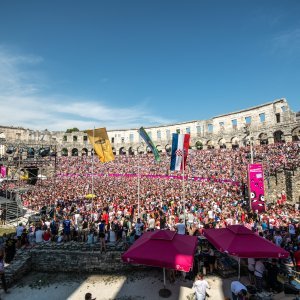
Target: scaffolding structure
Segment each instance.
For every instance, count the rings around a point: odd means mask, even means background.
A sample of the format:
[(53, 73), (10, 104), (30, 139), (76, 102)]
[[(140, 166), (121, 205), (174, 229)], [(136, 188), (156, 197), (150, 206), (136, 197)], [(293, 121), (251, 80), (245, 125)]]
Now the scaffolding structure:
[[(5, 177), (1, 177), (0, 188), (0, 209), (5, 211), (6, 222), (8, 222), (13, 219), (19, 219), (25, 212), (21, 196), (23, 192), (30, 189), (30, 186), (34, 186), (38, 180), (41, 180), (45, 178), (55, 177), (57, 164), (57, 148), (56, 144), (48, 144), (44, 142), (25, 143), (16, 141), (12, 142), (8, 141), (1, 139), (0, 144), (5, 151), (0, 155), (0, 167), (5, 167)], [(24, 183), (26, 183), (26, 188), (24, 188)]]

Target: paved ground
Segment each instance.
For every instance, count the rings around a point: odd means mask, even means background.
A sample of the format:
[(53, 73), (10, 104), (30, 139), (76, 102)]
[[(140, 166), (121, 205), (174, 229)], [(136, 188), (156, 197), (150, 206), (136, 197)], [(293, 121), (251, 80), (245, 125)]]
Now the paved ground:
[[(162, 299), (159, 295), (159, 291), (163, 286), (163, 275), (162, 271), (156, 270), (150, 270), (132, 274), (122, 275), (93, 275), (87, 276), (75, 274), (52, 274), (32, 273), (24, 278), (23, 280), (10, 289), (10, 294), (6, 295), (1, 292), (1, 299), (21, 300), (30, 299), (53, 299), (57, 300), (64, 299), (84, 299), (85, 292), (91, 292), (93, 296), (98, 300), (118, 299), (127, 300), (131, 299), (134, 300), (147, 299), (151, 300)], [(174, 284), (167, 283), (167, 288), (171, 290), (172, 294), (168, 299), (172, 300), (189, 299), (192, 293), (192, 281), (185, 281), (178, 279)], [(211, 299), (224, 299), (223, 295), (221, 281), (215, 277), (209, 277), (208, 280), (212, 287), (210, 291)]]
[[(68, 299), (75, 300), (84, 300), (85, 293), (90, 292), (98, 300), (107, 300), (111, 299), (126, 300), (157, 300), (164, 299), (159, 296), (159, 291), (163, 286), (163, 276), (162, 271), (158, 269), (148, 271), (136, 272), (130, 274), (104, 275), (57, 274), (31, 273), (10, 289), (10, 294), (4, 294), (2, 290), (0, 292), (1, 299), (14, 300), (24, 300), (28, 299), (33, 300), (41, 300), (45, 299), (62, 300)], [(236, 278), (222, 279), (217, 276), (207, 276), (206, 278), (211, 286), (211, 288), (208, 292), (210, 296), (207, 300), (223, 300), (227, 297), (230, 297), (230, 284), (232, 280), (236, 280)], [(191, 288), (192, 286), (192, 281), (184, 281), (178, 278), (174, 284), (167, 283), (167, 288), (171, 290), (172, 294), (169, 300), (191, 300), (193, 292)], [(276, 299), (293, 299), (296, 297), (290, 297), (277, 295)], [(243, 282), (247, 283), (247, 278), (242, 278)]]

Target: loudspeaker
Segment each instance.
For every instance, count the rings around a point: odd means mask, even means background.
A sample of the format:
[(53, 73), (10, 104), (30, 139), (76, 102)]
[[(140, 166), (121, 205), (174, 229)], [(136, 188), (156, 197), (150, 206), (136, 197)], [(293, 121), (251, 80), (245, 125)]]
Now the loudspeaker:
[(34, 185), (36, 184), (38, 178), (38, 174), (39, 168), (35, 167), (30, 167), (26, 168), (26, 169), (28, 173), (28, 183)]
[(9, 146), (6, 151), (7, 152), (5, 153), (10, 155), (14, 153), (16, 149), (12, 146)]
[(34, 158), (35, 152), (34, 148), (31, 147), (27, 149), (27, 157), (30, 158)]
[(40, 149), (39, 150), (39, 155), (43, 157), (49, 156), (50, 152), (50, 147), (45, 147)]

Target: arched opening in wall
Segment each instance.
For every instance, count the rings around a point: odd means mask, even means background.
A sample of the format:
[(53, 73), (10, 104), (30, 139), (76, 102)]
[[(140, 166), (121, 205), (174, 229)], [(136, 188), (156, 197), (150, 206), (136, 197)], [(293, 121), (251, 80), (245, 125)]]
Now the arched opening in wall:
[(234, 137), (231, 139), (232, 149), (238, 149), (239, 147), (239, 139), (236, 137)]
[(82, 157), (83, 156), (87, 156), (88, 154), (88, 149), (87, 148), (83, 148), (81, 152)]
[(206, 144), (208, 150), (209, 149), (214, 149), (213, 141), (212, 140), (208, 140)]
[(113, 146), (112, 148), (113, 154), (116, 155), (116, 153), (117, 153), (115, 148)]
[(220, 139), (218, 142), (218, 146), (219, 144), (220, 149), (226, 149), (226, 142), (224, 138)]
[(203, 142), (199, 140), (195, 143), (195, 146), (197, 150), (202, 150), (203, 148)]
[(68, 149), (67, 148), (63, 148), (61, 151), (61, 156), (68, 156)]
[(119, 155), (126, 155), (126, 151), (125, 147), (121, 147), (119, 150)]
[(166, 144), (165, 149), (167, 155), (170, 156), (171, 154), (172, 148), (170, 144)]
[(282, 143), (284, 142), (283, 137), (283, 132), (280, 130), (276, 131), (274, 133), (274, 143)]
[(137, 154), (144, 154), (145, 150), (143, 143), (141, 146), (140, 144), (137, 148)]
[(156, 147), (159, 153), (162, 153), (162, 146), (160, 145), (156, 145)]
[(148, 145), (146, 148), (147, 155), (148, 154), (152, 153), (152, 151), (150, 147)]
[(73, 148), (71, 154), (72, 152), (72, 156), (78, 156), (78, 149), (77, 148)]
[(134, 151), (133, 147), (130, 147), (128, 150), (129, 155), (134, 155), (135, 154)]
[(268, 143), (268, 137), (266, 133), (261, 133), (259, 136), (260, 145), (267, 145)]
[(292, 132), (292, 141), (295, 142), (300, 141), (300, 127), (297, 127), (293, 129)]

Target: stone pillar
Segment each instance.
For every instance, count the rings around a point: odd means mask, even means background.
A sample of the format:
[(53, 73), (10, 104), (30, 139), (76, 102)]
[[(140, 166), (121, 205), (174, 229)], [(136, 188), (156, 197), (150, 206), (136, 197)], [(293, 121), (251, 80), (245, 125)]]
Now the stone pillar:
[(268, 144), (274, 144), (274, 137), (273, 136), (269, 136), (268, 139)]
[(292, 142), (292, 135), (290, 134), (285, 134), (284, 137), (284, 139), (286, 143), (291, 142)]

